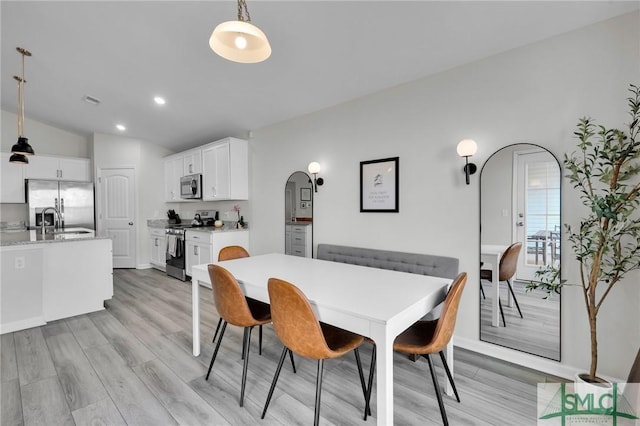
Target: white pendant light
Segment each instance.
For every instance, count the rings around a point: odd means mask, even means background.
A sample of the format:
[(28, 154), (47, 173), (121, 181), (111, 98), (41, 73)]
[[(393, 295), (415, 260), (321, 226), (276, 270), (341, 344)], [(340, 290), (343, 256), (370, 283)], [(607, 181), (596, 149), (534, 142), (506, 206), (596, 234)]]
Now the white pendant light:
[(271, 54), (271, 47), (264, 32), (252, 24), (245, 0), (238, 0), (238, 20), (224, 22), (218, 25), (214, 30), (210, 38), (209, 43), (212, 50), (222, 57), (228, 60), (241, 63), (257, 63), (266, 60)]

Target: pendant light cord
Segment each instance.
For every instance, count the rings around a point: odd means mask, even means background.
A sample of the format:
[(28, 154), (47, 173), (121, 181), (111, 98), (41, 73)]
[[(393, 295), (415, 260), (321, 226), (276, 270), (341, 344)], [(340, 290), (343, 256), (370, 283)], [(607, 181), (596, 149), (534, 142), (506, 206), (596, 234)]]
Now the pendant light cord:
[[(238, 21), (247, 22), (251, 22), (250, 15), (245, 0), (238, 0)], [(245, 16), (246, 14), (246, 18), (245, 20)]]
[(14, 76), (14, 78), (18, 83), (18, 121), (17, 130), (19, 138), (24, 136), (24, 84), (26, 81), (24, 77), (25, 61), (25, 56), (31, 56), (31, 53), (25, 49), (19, 47), (15, 49), (22, 55), (21, 62), (21, 76)]

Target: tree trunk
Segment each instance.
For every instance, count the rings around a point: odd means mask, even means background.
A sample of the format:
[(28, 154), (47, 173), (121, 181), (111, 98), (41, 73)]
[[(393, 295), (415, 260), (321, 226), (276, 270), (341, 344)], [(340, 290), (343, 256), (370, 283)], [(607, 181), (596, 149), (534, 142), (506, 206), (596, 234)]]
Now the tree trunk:
[(597, 326), (596, 315), (597, 315), (596, 311), (595, 306), (589, 306), (588, 310), (590, 329), (591, 351), (591, 363), (589, 373), (589, 378), (593, 383), (596, 379), (596, 375), (598, 358)]

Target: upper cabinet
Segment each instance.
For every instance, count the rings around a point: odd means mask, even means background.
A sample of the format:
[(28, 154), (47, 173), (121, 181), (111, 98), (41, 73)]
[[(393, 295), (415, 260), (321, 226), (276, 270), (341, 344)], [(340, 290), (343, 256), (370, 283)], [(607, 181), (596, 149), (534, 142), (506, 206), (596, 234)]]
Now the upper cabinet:
[(183, 176), (194, 174), (198, 174), (202, 173), (202, 151), (199, 147), (182, 153), (183, 157)]
[(11, 154), (3, 152), (0, 155), (1, 166), (0, 167), (0, 203), (25, 203), (25, 185), (24, 181), (25, 177), (26, 166), (21, 164), (11, 163), (9, 161)]
[(164, 163), (165, 187), (165, 201), (170, 202), (177, 202), (181, 201), (180, 194), (180, 179), (184, 174), (184, 157), (180, 154), (176, 154), (165, 158)]
[(196, 174), (202, 174), (202, 201), (241, 200), (248, 200), (248, 141), (229, 137), (203, 146), (166, 157), (164, 162), (165, 172), (165, 202), (192, 202), (198, 200), (183, 200), (180, 196), (180, 178), (187, 175)]
[(83, 158), (50, 157), (39, 155), (29, 156), (29, 164), (25, 166), (26, 172), (25, 178), (30, 179), (66, 180), (73, 181), (82, 181), (87, 182), (91, 181), (90, 172), (90, 160)]
[(235, 138), (225, 138), (202, 147), (202, 161), (203, 185), (202, 192), (204, 201), (231, 200), (248, 200), (248, 141)]

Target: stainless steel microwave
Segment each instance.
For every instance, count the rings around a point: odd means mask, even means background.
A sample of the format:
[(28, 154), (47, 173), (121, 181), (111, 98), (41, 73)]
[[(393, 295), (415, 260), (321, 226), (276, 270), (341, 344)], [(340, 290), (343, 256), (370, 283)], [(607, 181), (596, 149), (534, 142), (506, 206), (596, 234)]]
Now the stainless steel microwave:
[(190, 175), (184, 176), (180, 178), (180, 197), (183, 199), (202, 199), (202, 174), (194, 174)]

